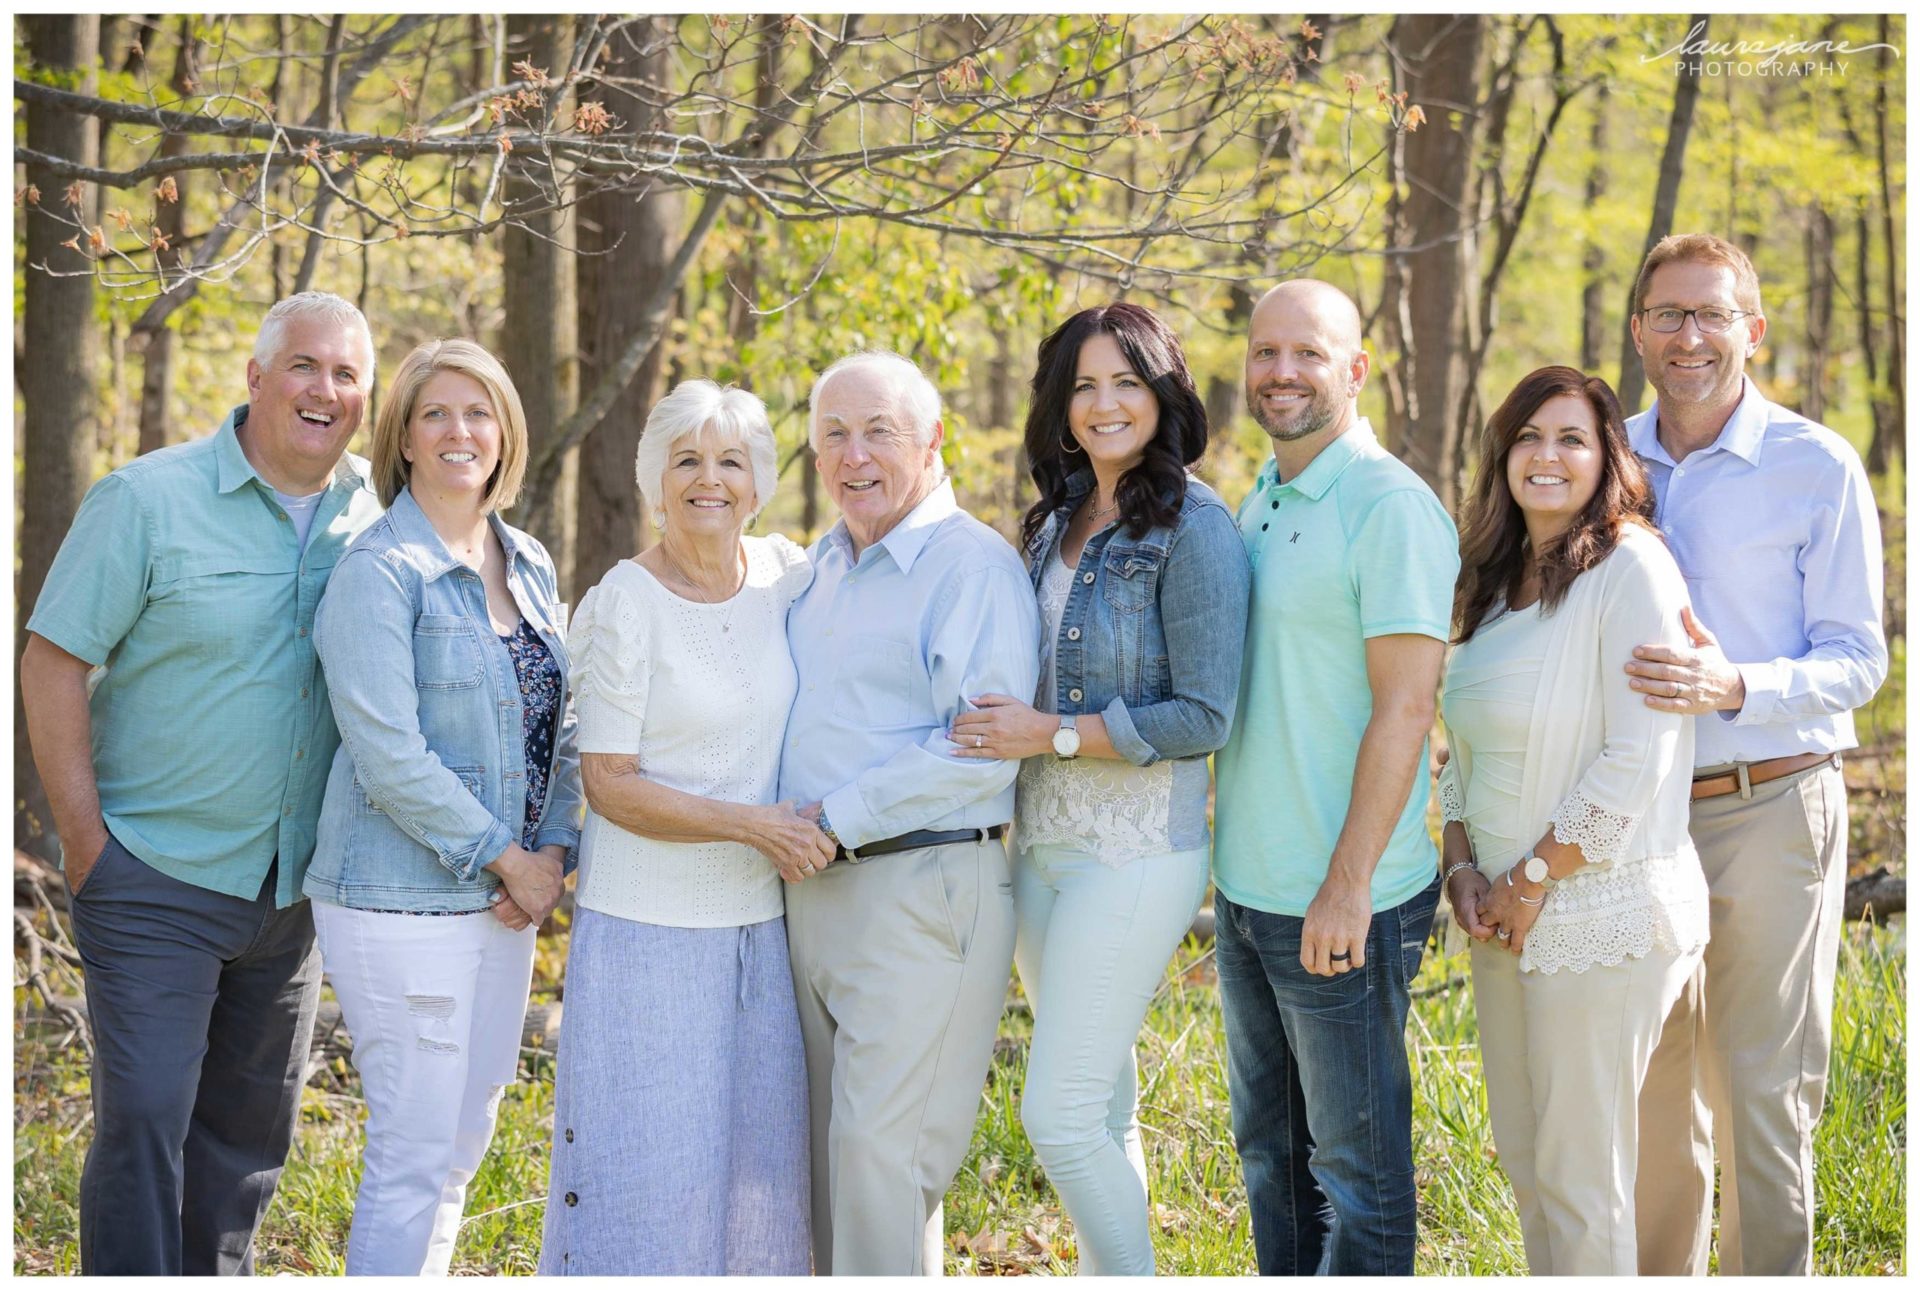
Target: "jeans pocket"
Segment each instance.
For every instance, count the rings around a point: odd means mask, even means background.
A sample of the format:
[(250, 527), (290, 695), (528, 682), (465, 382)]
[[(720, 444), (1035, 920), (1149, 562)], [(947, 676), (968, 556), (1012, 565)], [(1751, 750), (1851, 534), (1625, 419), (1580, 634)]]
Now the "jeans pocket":
[(86, 876), (78, 888), (73, 885), (64, 864), (62, 868), (62, 876), (66, 883), (70, 899), (78, 899), (85, 895), (93, 894), (98, 884), (100, 875), (109, 855), (116, 850), (116, 842), (109, 833), (107, 841), (86, 872)]

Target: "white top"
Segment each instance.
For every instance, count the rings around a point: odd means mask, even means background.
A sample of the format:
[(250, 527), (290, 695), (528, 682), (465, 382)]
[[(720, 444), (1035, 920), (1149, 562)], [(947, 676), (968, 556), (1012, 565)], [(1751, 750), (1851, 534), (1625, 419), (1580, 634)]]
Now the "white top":
[[(804, 551), (781, 536), (742, 539), (748, 568), (742, 589), (731, 599), (710, 606), (676, 596), (633, 560), (622, 560), (581, 600), (569, 636), (580, 752), (637, 756), (640, 773), (655, 782), (693, 795), (761, 806), (775, 802), (780, 752), (796, 682), (786, 636), (787, 611), (812, 576)], [(781, 881), (771, 862), (751, 847), (731, 842), (677, 843), (652, 840), (620, 828), (589, 808), (580, 848), (578, 904), (602, 913), (657, 925), (688, 927), (741, 926), (780, 916), (785, 908)]]
[(1452, 653), (1441, 700), (1453, 754), (1439, 781), (1443, 817), (1465, 823), (1479, 868), (1496, 881), (1552, 826), (1558, 841), (1579, 845), (1587, 864), (1551, 890), (1521, 953), (1521, 970), (1544, 972), (1616, 964), (1659, 947), (1681, 954), (1705, 945), (1708, 929), (1707, 888), (1688, 830), (1694, 720), (1652, 709), (1629, 687), (1623, 664), (1637, 644), (1686, 642), (1679, 611), (1688, 603), (1685, 584), (1660, 538), (1631, 525), (1613, 554), (1575, 580), (1558, 609), (1547, 614), (1537, 605), (1492, 619)]
[[(1020, 846), (1066, 845), (1092, 854), (1104, 864), (1117, 868), (1143, 856), (1165, 854), (1172, 850), (1168, 835), (1173, 761), (1163, 760), (1143, 768), (1121, 760), (1079, 757), (1067, 761), (1048, 752), (1022, 761), (1016, 788), (1016, 840)], [(1074, 570), (1057, 558), (1050, 561), (1039, 586), (1038, 599), (1043, 621), (1040, 682), (1034, 706), (1041, 712), (1054, 713), (1056, 684), (1055, 651)]]

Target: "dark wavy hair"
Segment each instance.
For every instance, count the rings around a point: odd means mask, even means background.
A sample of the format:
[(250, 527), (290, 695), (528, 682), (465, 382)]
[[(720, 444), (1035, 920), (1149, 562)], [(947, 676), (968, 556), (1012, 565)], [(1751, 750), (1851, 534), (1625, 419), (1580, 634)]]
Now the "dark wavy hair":
[(1454, 602), (1454, 644), (1471, 639), (1497, 599), (1513, 600), (1519, 594), (1529, 556), (1525, 521), (1507, 483), (1507, 457), (1522, 428), (1547, 400), (1569, 394), (1585, 398), (1597, 414), (1603, 471), (1593, 497), (1560, 537), (1539, 554), (1542, 608), (1550, 612), (1563, 600), (1574, 579), (1603, 560), (1618, 544), (1623, 525), (1636, 524), (1654, 532), (1654, 500), (1644, 469), (1631, 448), (1618, 399), (1606, 381), (1567, 366), (1547, 366), (1531, 372), (1519, 382), (1493, 414), (1480, 437), (1476, 481), (1464, 515), (1460, 539), (1461, 571)]
[(1155, 526), (1170, 527), (1177, 521), (1185, 496), (1186, 468), (1202, 456), (1208, 441), (1208, 419), (1177, 336), (1151, 310), (1124, 302), (1084, 310), (1068, 319), (1040, 343), (1024, 437), (1030, 472), (1040, 496), (1022, 517), (1022, 544), (1036, 535), (1048, 516), (1063, 508), (1079, 449), (1071, 437), (1068, 415), (1082, 348), (1097, 333), (1112, 335), (1133, 372), (1142, 377), (1158, 403), (1158, 424), (1140, 463), (1125, 473), (1117, 487), (1118, 522), (1137, 538)]

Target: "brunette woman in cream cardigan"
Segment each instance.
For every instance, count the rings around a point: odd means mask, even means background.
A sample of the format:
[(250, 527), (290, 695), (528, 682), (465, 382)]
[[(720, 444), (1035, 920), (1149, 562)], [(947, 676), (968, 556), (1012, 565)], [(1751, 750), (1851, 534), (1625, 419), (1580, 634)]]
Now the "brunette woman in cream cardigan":
[(1455, 601), (1456, 645), (1442, 694), (1452, 756), (1441, 778), (1447, 892), (1456, 918), (1473, 938), (1472, 980), (1494, 1138), (1517, 1199), (1530, 1271), (1552, 1275), (1637, 1273), (1634, 1204), (1638, 1093), (1663, 1021), (1698, 962), (1707, 937), (1707, 888), (1687, 831), (1693, 737), (1690, 719), (1649, 708), (1629, 686), (1622, 665), (1643, 640), (1684, 645), (1685, 582), (1651, 522), (1651, 495), (1610, 387), (1569, 367), (1547, 367), (1526, 376), (1493, 415), (1482, 438), (1476, 488), (1462, 527), (1462, 574)]

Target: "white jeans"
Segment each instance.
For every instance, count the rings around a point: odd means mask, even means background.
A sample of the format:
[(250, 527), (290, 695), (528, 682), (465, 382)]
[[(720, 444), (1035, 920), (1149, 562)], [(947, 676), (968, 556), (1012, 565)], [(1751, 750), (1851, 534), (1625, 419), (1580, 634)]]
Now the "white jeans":
[(426, 916), (363, 911), (314, 900), (312, 913), (325, 970), (340, 1003), (369, 1110), (362, 1176), (346, 1251), (348, 1275), (445, 1275), (449, 1269), (466, 1192), (490, 1141), (501, 1092), (514, 1079), (535, 950), (536, 928), (510, 931), (490, 913)]

